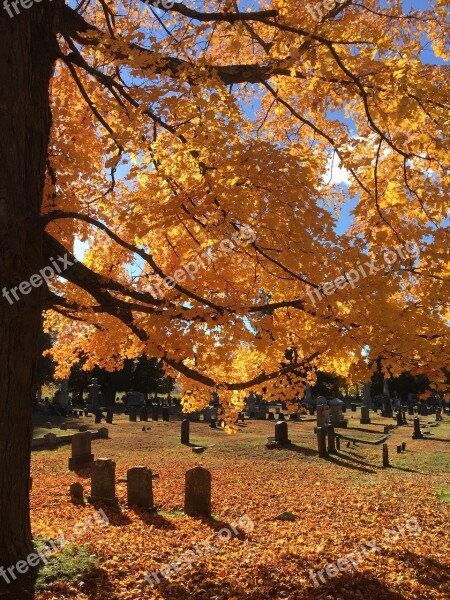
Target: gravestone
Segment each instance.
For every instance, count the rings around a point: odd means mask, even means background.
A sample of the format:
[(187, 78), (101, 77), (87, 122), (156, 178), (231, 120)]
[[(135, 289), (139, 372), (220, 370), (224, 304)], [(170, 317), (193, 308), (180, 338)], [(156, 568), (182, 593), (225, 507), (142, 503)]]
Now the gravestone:
[(150, 509), (154, 509), (152, 483), (152, 472), (145, 466), (131, 467), (127, 472), (127, 502), (128, 506), (133, 506)]
[(389, 397), (384, 395), (382, 398), (382, 410), (381, 414), (383, 417), (387, 417), (392, 418), (393, 415), (392, 406), (391, 402)]
[(88, 387), (88, 401), (87, 410), (96, 413), (94, 412), (100, 408), (100, 386), (97, 378), (92, 378), (91, 383)]
[(91, 452), (91, 433), (88, 431), (80, 433), (74, 434), (72, 438), (72, 456), (69, 458), (68, 467), (71, 471), (90, 467), (94, 459), (93, 455)]
[(385, 442), (383, 445), (383, 455), (382, 453), (383, 461), (383, 467), (388, 467), (390, 466), (389, 461), (388, 450), (388, 446)]
[(341, 447), (340, 449), (340, 438), (337, 434), (337, 436), (335, 436), (335, 440), (336, 450), (339, 451), (340, 451)]
[(327, 431), (326, 427), (316, 427), (314, 430), (317, 436), (318, 449), (318, 453), (320, 458), (324, 458), (328, 456), (326, 440), (326, 431)]
[(185, 494), (184, 511), (187, 516), (199, 515), (211, 517), (211, 473), (207, 470), (198, 466), (186, 472), (185, 481)]
[(136, 408), (130, 407), (129, 410), (129, 421), (132, 422), (136, 422), (137, 418), (137, 413)]
[(60, 425), (60, 429), (64, 431), (68, 430), (67, 429), (67, 424), (66, 422), (62, 422)]
[(113, 416), (114, 414), (112, 410), (108, 410), (106, 416), (106, 421), (108, 424), (112, 424), (113, 422)]
[(401, 447), (402, 447), (402, 451), (405, 451), (406, 449), (406, 442), (402, 442)]
[(372, 408), (371, 386), (371, 384), (369, 383), (364, 383), (363, 390), (363, 400), (362, 404), (363, 406), (367, 406), (368, 408)]
[(46, 441), (46, 444), (49, 449), (55, 449), (57, 446), (57, 438), (56, 434), (50, 433), (47, 434), (43, 436)]
[(309, 405), (309, 413), (312, 417), (315, 413), (315, 409), (316, 410), (314, 405), (310, 404), (312, 405)]
[(210, 421), (210, 428), (214, 429), (215, 427), (216, 429), (216, 422), (215, 418), (211, 418)]
[(286, 421), (278, 421), (275, 425), (275, 441), (279, 446), (288, 445), (292, 442), (288, 438), (288, 425)]
[(351, 410), (352, 412), (356, 412), (357, 407), (355, 403), (351, 403)]
[(328, 448), (328, 453), (331, 454), (336, 454), (335, 435), (334, 426), (330, 424), (327, 428)]
[(368, 406), (361, 406), (361, 414), (360, 423), (363, 424), (369, 424), (371, 423), (370, 414), (370, 410)]
[(278, 416), (278, 420), (280, 421), (284, 421), (285, 420), (285, 416), (284, 413), (280, 412)]
[(157, 405), (152, 405), (152, 420), (154, 421), (158, 421), (159, 417), (159, 406)]
[(95, 423), (97, 424), (101, 423), (102, 417), (102, 411), (100, 410), (96, 410), (95, 413)]
[(435, 411), (435, 421), (441, 421), (442, 419), (441, 412), (440, 408), (436, 408)]
[(290, 414), (290, 420), (295, 421), (293, 422), (298, 422), (300, 420), (300, 416), (298, 412), (296, 410), (294, 413)]
[(316, 422), (317, 427), (325, 427), (329, 425), (329, 408), (326, 402), (326, 398), (320, 395), (317, 399), (317, 424)]
[(189, 444), (189, 419), (183, 419), (182, 423), (181, 424), (181, 443), (184, 444)]
[(59, 388), (55, 395), (56, 401), (57, 403), (64, 412), (63, 414), (67, 414), (68, 407), (69, 401), (69, 380), (64, 378), (59, 384)]
[(76, 505), (84, 505), (84, 497), (83, 486), (78, 482), (76, 482), (70, 485), (70, 492), (71, 502)]
[(245, 414), (244, 412), (240, 412), (239, 414), (239, 418), (242, 424), (243, 422), (244, 424), (245, 418)]
[(412, 439), (423, 439), (423, 435), (421, 431), (420, 425), (420, 421), (419, 417), (415, 417), (413, 420), (414, 426), (414, 431), (412, 437)]
[(98, 432), (100, 439), (108, 439), (109, 436), (109, 432), (108, 428), (104, 427), (100, 428), (99, 428)]
[(140, 410), (140, 421), (147, 422), (148, 420), (148, 411), (147, 407), (142, 407)]
[(275, 416), (274, 413), (270, 412), (268, 414), (268, 420), (275, 420)]
[(162, 410), (162, 417), (163, 421), (168, 422), (170, 421), (170, 415), (169, 410), (167, 407), (163, 407)]
[(414, 416), (414, 406), (410, 405), (408, 407), (408, 415), (413, 416)]
[(400, 410), (398, 410), (396, 414), (397, 426), (402, 426), (403, 424), (403, 419), (402, 414)]
[(401, 453), (402, 451), (402, 447), (401, 445), (397, 445), (397, 453)]
[(334, 398), (329, 402), (330, 410), (330, 424), (335, 427), (346, 427), (347, 423), (343, 418), (342, 410), (345, 405), (343, 401), (339, 400), (338, 398)]
[(54, 428), (53, 427), (51, 422), (47, 422), (46, 424), (46, 428), (50, 429)]
[(110, 459), (101, 458), (94, 461), (92, 469), (91, 482), (91, 494), (88, 499), (90, 503), (101, 501), (109, 505), (114, 506), (118, 506), (118, 499), (115, 494), (115, 475), (116, 463)]
[(78, 431), (81, 432), (87, 432), (88, 430), (88, 426), (86, 425), (81, 425), (80, 427), (79, 425)]

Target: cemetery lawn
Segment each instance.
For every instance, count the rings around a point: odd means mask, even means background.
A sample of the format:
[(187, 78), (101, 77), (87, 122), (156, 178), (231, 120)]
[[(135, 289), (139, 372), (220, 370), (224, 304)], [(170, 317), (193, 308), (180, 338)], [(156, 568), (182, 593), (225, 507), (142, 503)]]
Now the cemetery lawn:
[[(430, 439), (412, 440), (412, 423), (391, 431), (388, 440), (391, 469), (382, 469), (382, 445), (358, 444), (354, 447), (341, 440), (341, 452), (327, 460), (317, 458), (317, 442), (313, 430), (316, 422), (307, 416), (303, 423), (289, 423), (289, 437), (293, 443), (290, 448), (267, 450), (264, 443), (274, 432), (274, 422), (246, 421), (232, 437), (219, 430), (211, 430), (206, 423), (191, 423), (191, 445), (214, 445), (201, 454), (194, 454), (189, 446), (180, 445), (180, 421), (132, 423), (122, 416), (109, 426), (110, 438), (92, 441), (94, 458), (112, 458), (116, 463), (116, 493), (120, 501), (120, 510), (101, 505), (111, 522), (108, 528), (95, 524), (77, 537), (76, 545), (82, 547), (81, 557), (92, 556), (90, 571), (58, 579), (58, 569), (47, 569), (46, 591), (35, 591), (35, 599), (111, 600), (116, 599), (218, 600), (311, 599), (360, 600), (448, 600), (450, 596), (449, 532), (450, 514), (450, 443), (433, 438), (450, 440), (450, 417), (446, 416), (439, 426), (431, 429)], [(68, 492), (71, 482), (82, 482), (86, 496), (90, 491), (89, 470), (72, 473), (66, 468), (71, 449), (69, 444), (52, 451), (34, 451), (32, 457), (32, 524), (34, 536), (53, 539), (61, 533), (67, 538), (94, 514), (94, 506), (72, 506)], [(212, 519), (195, 519), (183, 515), (184, 473), (198, 463), (212, 472)], [(126, 508), (126, 472), (131, 466), (145, 465), (160, 476), (152, 481), (157, 514)], [(143, 577), (209, 540), (214, 549), (152, 588)], [(378, 440), (383, 434), (383, 426), (395, 421), (372, 414), (372, 425), (361, 425), (348, 411), (349, 429), (336, 432), (367, 441)], [(352, 566), (331, 577), (324, 572), (325, 583), (315, 586), (309, 572), (325, 569), (361, 546), (367, 544), (356, 571)], [(244, 514), (255, 524), (253, 530), (220, 543), (216, 532), (238, 520)], [(286, 510), (296, 516), (294, 521), (274, 520)], [(95, 428), (92, 417), (76, 421)], [(406, 441), (406, 451), (397, 455), (396, 446)], [(417, 519), (419, 527), (405, 527), (409, 519)], [(378, 550), (370, 550), (369, 542), (375, 543)]]

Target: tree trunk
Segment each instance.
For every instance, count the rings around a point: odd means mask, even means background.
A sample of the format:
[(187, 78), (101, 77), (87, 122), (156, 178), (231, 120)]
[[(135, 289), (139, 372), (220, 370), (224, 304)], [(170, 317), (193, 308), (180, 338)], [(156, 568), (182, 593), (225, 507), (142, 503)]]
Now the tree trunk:
[[(0, 38), (2, 45), (0, 56), (0, 343), (0, 564), (7, 568), (26, 556), (32, 549), (29, 508), (30, 460), (30, 444), (32, 433), (32, 400), (33, 378), (38, 348), (38, 336), (45, 289), (26, 286), (26, 295), (17, 288), (21, 282), (26, 282), (44, 266), (42, 228), (39, 222), (42, 198), (51, 120), (49, 106), (49, 85), (54, 57), (56, 41), (51, 29), (54, 8), (46, 1), (44, 5), (34, 4), (27, 10), (19, 5), (20, 14), (10, 17), (4, 7), (0, 6)], [(10, 288), (16, 288), (16, 298)]]

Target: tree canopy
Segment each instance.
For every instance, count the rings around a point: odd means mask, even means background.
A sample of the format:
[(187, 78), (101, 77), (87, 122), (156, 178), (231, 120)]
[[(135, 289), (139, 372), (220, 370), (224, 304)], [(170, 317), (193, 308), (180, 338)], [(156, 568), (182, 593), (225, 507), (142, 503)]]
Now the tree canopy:
[[(218, 390), (231, 423), (249, 389), (288, 400), (302, 392), (317, 370), (331, 371), (355, 381), (368, 381), (371, 365), (380, 356), (385, 375), (399, 376), (404, 370), (426, 374), (436, 389), (445, 388), (449, 361), (448, 333), (449, 251), (447, 224), (449, 173), (449, 77), (448, 16), (444, 0), (431, 1), (428, 9), (404, 12), (401, 1), (347, 0), (317, 14), (304, 2), (285, 0), (241, 5), (227, 0), (198, 3), (195, 10), (178, 1), (166, 10), (158, 2), (129, 0), (119, 3), (81, 1), (76, 9), (62, 5), (54, 24), (60, 46), (51, 84), (52, 127), (43, 209), (47, 257), (74, 256), (79, 241), (89, 244), (84, 257), (53, 280), (46, 304), (48, 328), (61, 332), (53, 354), (62, 375), (85, 354), (88, 367), (121, 368), (124, 360), (145, 354), (159, 358), (183, 386), (186, 407), (197, 408), (209, 402), (210, 392)], [(333, 176), (337, 165), (345, 170), (349, 185), (337, 185)], [(339, 228), (341, 214), (351, 208), (348, 229)]]

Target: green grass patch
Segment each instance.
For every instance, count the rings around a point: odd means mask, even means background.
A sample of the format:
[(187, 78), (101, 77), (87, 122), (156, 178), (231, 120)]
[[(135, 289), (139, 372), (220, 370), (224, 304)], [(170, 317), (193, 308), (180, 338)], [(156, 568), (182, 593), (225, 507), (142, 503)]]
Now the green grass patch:
[[(93, 570), (98, 567), (98, 558), (90, 553), (87, 549), (82, 546), (75, 546), (68, 544), (55, 554), (47, 559), (48, 563), (39, 567), (35, 586), (37, 591), (44, 591), (52, 582), (59, 582), (74, 583), (82, 577)], [(38, 538), (34, 541), (37, 549), (43, 549), (48, 547), (46, 543), (50, 539)]]
[(438, 488), (437, 492), (438, 496), (438, 497), (441, 501), (448, 502), (450, 503), (450, 487), (446, 487), (444, 488)]

